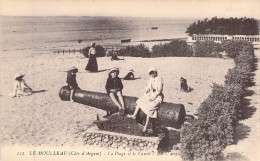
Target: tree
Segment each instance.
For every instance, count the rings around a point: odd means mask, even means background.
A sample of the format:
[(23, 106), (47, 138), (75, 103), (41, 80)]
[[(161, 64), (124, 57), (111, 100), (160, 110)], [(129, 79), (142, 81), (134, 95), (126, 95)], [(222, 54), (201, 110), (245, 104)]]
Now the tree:
[(194, 34), (214, 34), (233, 35), (258, 35), (259, 33), (259, 21), (253, 18), (245, 18), (247, 17), (239, 18), (232, 18), (234, 17), (228, 18), (220, 18), (214, 17), (210, 20), (209, 21), (207, 17), (203, 20), (197, 20), (199, 21), (193, 23), (187, 27), (186, 33), (190, 36)]

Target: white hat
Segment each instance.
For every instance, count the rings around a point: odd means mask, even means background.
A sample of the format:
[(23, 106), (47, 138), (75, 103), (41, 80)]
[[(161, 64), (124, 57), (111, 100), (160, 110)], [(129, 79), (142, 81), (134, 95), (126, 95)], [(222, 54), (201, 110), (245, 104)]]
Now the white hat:
[(16, 79), (20, 77), (24, 77), (25, 74), (17, 73), (16, 75), (15, 73), (14, 79)]
[(157, 72), (157, 69), (153, 67), (150, 67), (148, 71), (148, 74), (150, 74), (150, 72), (155, 71), (153, 72)]
[(114, 67), (110, 69), (109, 73), (113, 72), (114, 71), (120, 72), (119, 71), (119, 69), (115, 67)]
[(75, 70), (73, 71), (78, 72), (78, 69), (77, 68), (73, 66), (74, 67), (71, 67), (66, 70), (67, 72), (71, 71)]
[(134, 72), (134, 70), (132, 69), (130, 69), (129, 72)]

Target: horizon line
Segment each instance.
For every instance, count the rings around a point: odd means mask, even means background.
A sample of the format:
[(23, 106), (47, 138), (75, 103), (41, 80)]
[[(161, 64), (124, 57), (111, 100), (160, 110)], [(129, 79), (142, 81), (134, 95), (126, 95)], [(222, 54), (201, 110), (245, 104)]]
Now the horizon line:
[(222, 16), (213, 16), (197, 17), (175, 17), (171, 16), (167, 17), (167, 16), (162, 17), (162, 16), (155, 17), (139, 16), (102, 16), (98, 15), (100, 16), (96, 16), (90, 15), (92, 16), (84, 15), (0, 15), (0, 16), (5, 17), (118, 17), (135, 18), (179, 18), (190, 19), (188, 18), (197, 19), (203, 19), (216, 17), (219, 18), (253, 18), (259, 20), (260, 20), (260, 18), (253, 17), (241, 16), (240, 17), (238, 16), (235, 17), (233, 16), (226, 17)]

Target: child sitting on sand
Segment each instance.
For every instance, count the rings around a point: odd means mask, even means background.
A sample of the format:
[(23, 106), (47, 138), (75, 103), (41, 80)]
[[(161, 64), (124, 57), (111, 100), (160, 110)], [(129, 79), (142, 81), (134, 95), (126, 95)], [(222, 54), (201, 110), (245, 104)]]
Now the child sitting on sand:
[(125, 77), (122, 79), (127, 80), (134, 80), (134, 73), (133, 75), (134, 70), (132, 69), (130, 70), (129, 71)]
[[(119, 69), (117, 68), (112, 68), (109, 73), (109, 75), (106, 84), (105, 89), (106, 87), (107, 93), (111, 98), (114, 103), (118, 106), (120, 115), (125, 115), (125, 107), (123, 98), (122, 93), (123, 85), (121, 80), (118, 76), (119, 72)], [(116, 97), (118, 97), (119, 101), (120, 101), (121, 105), (119, 103)], [(111, 112), (110, 114), (108, 110), (107, 113), (109, 115), (111, 115)]]
[(70, 101), (74, 102), (73, 101), (73, 96), (76, 89), (80, 89), (78, 86), (76, 79), (76, 74), (78, 71), (79, 70), (75, 67), (70, 67), (67, 71), (67, 79), (66, 83), (67, 83), (69, 88), (70, 88), (71, 91), (70, 96)]
[(13, 92), (8, 95), (12, 97), (16, 97), (30, 95), (32, 94), (32, 90), (27, 84), (23, 78), (26, 75), (24, 74), (16, 74), (14, 78), (15, 79)]

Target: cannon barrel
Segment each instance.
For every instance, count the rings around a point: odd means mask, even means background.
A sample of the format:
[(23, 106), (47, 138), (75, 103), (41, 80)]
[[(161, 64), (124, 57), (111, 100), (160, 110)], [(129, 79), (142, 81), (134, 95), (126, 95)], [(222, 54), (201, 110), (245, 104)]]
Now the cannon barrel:
[[(73, 99), (75, 102), (90, 106), (97, 108), (114, 112), (118, 112), (118, 107), (114, 104), (110, 97), (105, 93), (101, 93), (89, 91), (81, 90), (75, 90), (73, 97)], [(185, 120), (186, 112), (183, 104), (175, 104), (171, 103), (163, 102), (158, 112), (158, 121), (162, 123), (163, 125), (176, 128), (180, 128), (182, 124), (183, 124)], [(131, 114), (134, 112), (136, 105), (137, 98), (136, 97), (124, 96), (124, 100), (126, 109), (126, 112)], [(65, 86), (60, 89), (59, 95), (60, 99), (64, 101), (69, 101), (70, 99), (70, 89), (66, 86)], [(143, 112), (139, 112), (138, 117), (146, 118)]]

